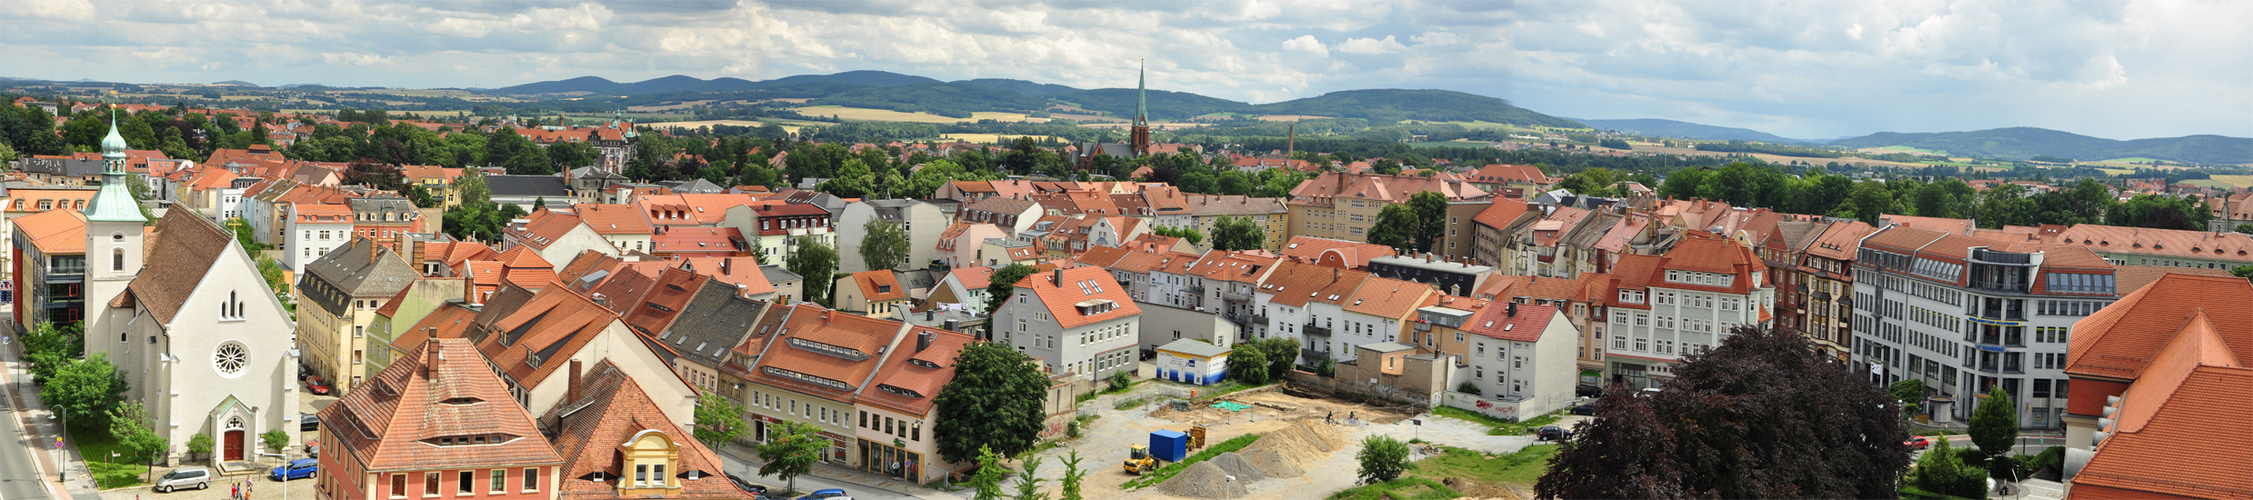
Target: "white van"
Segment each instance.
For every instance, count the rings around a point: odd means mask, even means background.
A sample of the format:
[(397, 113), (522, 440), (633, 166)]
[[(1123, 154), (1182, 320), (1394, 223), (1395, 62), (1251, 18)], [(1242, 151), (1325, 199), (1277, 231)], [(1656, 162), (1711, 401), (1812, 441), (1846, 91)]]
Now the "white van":
[(201, 490), (209, 488), (209, 482), (212, 476), (211, 472), (205, 467), (195, 466), (197, 467), (183, 467), (172, 471), (159, 478), (155, 484), (155, 492), (166, 493), (179, 489), (191, 487)]

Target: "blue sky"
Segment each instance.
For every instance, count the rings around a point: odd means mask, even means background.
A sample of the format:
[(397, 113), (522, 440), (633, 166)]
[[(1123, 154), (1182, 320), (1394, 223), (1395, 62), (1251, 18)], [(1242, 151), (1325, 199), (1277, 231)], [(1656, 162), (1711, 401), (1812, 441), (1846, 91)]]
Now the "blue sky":
[(2117, 139), (2198, 134), (2252, 136), (2253, 64), (2253, 35), (2236, 25), (2253, 17), (2253, 3), (2178, 1), (2027, 3), (1995, 0), (1791, 1), (1270, 1), (878, 0), (765, 2), (584, 0), (400, 1), (205, 0), (193, 2), (17, 0), (0, 15), (0, 75), (47, 79), (201, 83), (221, 81), (408, 87), (491, 87), (591, 75), (627, 82), (675, 74), (756, 79), (860, 69), (885, 70), (944, 79), (1012, 78), (1085, 87), (1132, 86), (1136, 60), (1149, 59), (1152, 87), (1254, 102), (1270, 102), (1357, 88), (1443, 88), (1505, 98), (1535, 111), (1580, 118), (1663, 118), (1754, 129), (1800, 138), (2034, 126)]

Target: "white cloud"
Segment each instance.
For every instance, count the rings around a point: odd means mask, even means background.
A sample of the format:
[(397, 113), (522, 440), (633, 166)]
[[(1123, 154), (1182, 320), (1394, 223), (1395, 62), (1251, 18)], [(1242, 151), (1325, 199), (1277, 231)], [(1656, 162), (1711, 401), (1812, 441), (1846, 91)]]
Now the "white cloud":
[(1310, 35), (1302, 35), (1283, 42), (1283, 47), (1288, 50), (1313, 54), (1319, 57), (1328, 57), (1329, 49), (1321, 42)]
[(1373, 55), (1394, 53), (1403, 51), (1407, 48), (1397, 41), (1393, 35), (1388, 35), (1381, 39), (1363, 38), (1351, 38), (1340, 44), (1338, 50), (1343, 53), (1363, 55)]

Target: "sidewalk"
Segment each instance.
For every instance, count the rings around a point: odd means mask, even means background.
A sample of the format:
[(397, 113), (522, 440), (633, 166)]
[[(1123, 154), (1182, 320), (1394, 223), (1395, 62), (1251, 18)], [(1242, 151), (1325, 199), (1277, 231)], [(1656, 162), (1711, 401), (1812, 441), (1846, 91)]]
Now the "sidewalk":
[[(964, 496), (928, 488), (903, 480), (899, 480), (842, 467), (823, 462), (816, 464), (809, 475), (842, 482), (874, 488), (927, 500), (963, 500)], [(756, 467), (765, 463), (758, 459), (756, 450), (749, 446), (738, 444), (731, 444), (715, 451)]]
[[(53, 413), (45, 407), (31, 381), (28, 369), (20, 359), (21, 342), (12, 342), (0, 347), (0, 385), (4, 385), (16, 418), (24, 433), (36, 443), (44, 445), (35, 447), (30, 454), (49, 495), (74, 500), (101, 500), (99, 491), (94, 483), (74, 441), (61, 431), (59, 422), (53, 419)], [(63, 440), (63, 466), (69, 467), (70, 476), (67, 482), (59, 480), (56, 453), (51, 445), (58, 436)]]

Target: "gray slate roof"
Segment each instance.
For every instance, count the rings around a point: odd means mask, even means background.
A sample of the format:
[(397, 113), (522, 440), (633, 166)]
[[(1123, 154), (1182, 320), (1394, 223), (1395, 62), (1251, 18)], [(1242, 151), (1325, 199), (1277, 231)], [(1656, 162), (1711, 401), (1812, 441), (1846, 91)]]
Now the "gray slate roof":
[(666, 345), (681, 356), (708, 367), (719, 367), (730, 350), (748, 338), (752, 327), (769, 304), (763, 302), (742, 298), (737, 287), (715, 280), (704, 280), (703, 284), (666, 330), (658, 335), (655, 340)]
[[(314, 291), (320, 288), (307, 286), (317, 281), (344, 293), (350, 297), (333, 297), (325, 293), (305, 293), (308, 298), (329, 312), (342, 314), (352, 297), (388, 298), (410, 285), (420, 276), (413, 268), (390, 250), (364, 238), (356, 238), (345, 246), (333, 250), (305, 267), (302, 286)], [(369, 252), (377, 252), (372, 261)]]
[(803, 277), (778, 265), (765, 265), (760, 267), (761, 272), (770, 283), (779, 283), (789, 281), (798, 281), (803, 279)]
[(557, 176), (492, 175), (485, 177), (492, 197), (569, 197), (569, 190), (564, 178)]
[(1191, 339), (1179, 339), (1159, 347), (1158, 351), (1167, 351), (1210, 358), (1226, 354), (1232, 351), (1201, 340)]

